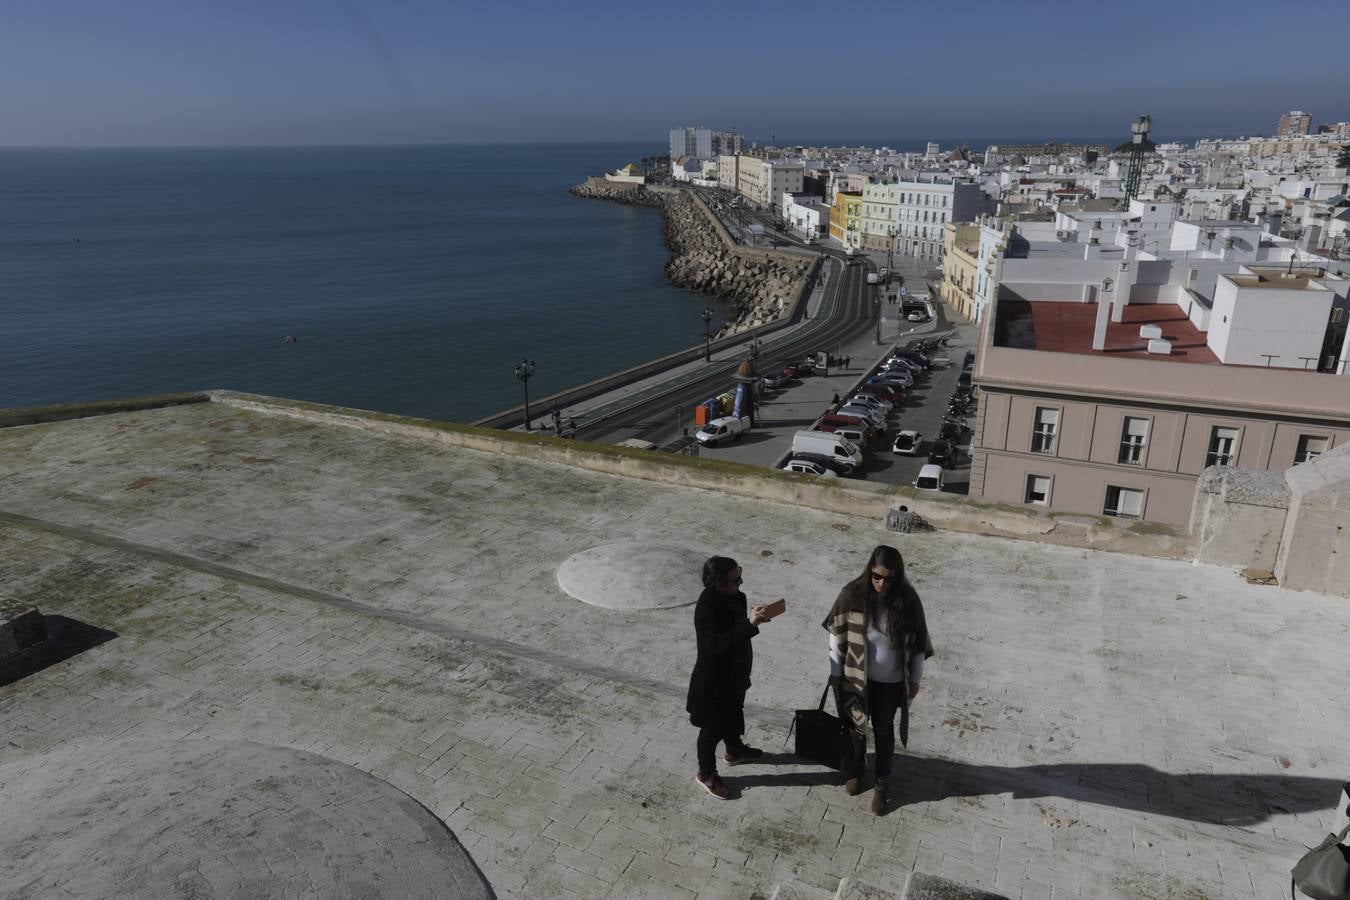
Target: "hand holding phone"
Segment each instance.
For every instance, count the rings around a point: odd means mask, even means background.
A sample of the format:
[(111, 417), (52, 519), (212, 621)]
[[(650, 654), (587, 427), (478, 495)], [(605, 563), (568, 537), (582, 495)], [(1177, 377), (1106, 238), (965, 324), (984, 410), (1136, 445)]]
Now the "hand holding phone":
[(766, 619), (772, 619), (785, 612), (786, 608), (785, 598), (781, 598), (764, 606), (763, 608)]

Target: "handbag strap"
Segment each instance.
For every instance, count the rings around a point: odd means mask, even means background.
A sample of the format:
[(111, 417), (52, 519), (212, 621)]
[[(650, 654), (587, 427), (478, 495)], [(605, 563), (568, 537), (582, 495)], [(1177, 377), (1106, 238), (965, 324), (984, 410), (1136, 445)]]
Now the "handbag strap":
[(831, 685), (827, 681), (819, 703), (817, 707), (818, 711), (823, 711), (825, 706), (825, 702), (830, 690)]

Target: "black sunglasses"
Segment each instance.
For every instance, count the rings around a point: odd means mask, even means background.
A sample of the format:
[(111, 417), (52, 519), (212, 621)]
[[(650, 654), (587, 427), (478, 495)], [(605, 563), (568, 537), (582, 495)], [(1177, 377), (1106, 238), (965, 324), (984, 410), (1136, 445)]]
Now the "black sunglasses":
[(896, 580), (897, 576), (893, 575), (883, 575), (873, 571), (874, 572), (870, 572), (871, 578), (875, 581), (880, 581), (884, 583), (891, 583)]

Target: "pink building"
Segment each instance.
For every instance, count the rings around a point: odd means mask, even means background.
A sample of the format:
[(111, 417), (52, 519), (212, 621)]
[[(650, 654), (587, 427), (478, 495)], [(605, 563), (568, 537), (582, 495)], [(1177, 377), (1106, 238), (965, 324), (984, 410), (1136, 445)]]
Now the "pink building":
[(1189, 293), (1175, 302), (1128, 302), (1113, 307), (1112, 291), (1086, 285), (1083, 301), (1012, 299), (1006, 290), (984, 321), (974, 378), (982, 392), (972, 455), (971, 496), (1054, 511), (1134, 518), (1186, 528), (1190, 521), (1197, 477), (1206, 466), (1221, 465), (1282, 471), (1350, 440), (1350, 379), (1346, 379), (1346, 283), (1319, 270), (1285, 276), (1283, 271), (1250, 267), (1235, 275), (1220, 275), (1213, 302)]

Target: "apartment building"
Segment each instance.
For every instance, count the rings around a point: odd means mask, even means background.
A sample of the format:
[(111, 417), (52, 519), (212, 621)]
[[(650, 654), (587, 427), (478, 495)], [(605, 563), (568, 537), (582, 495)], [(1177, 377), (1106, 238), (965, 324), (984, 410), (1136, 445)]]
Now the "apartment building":
[(740, 194), (761, 207), (780, 207), (785, 193), (801, 193), (803, 189), (804, 167), (803, 162), (778, 159), (764, 159), (741, 155), (739, 159), (738, 190)]
[(943, 258), (943, 227), (947, 222), (960, 223), (973, 222), (980, 214), (990, 211), (984, 194), (977, 184), (970, 182), (957, 182), (934, 179), (917, 181), (898, 181), (893, 186), (896, 192), (896, 251), (902, 254), (935, 261)]
[(950, 223), (944, 224), (944, 262), (943, 279), (940, 289), (942, 300), (967, 320), (975, 319), (975, 295), (979, 269), (980, 226)]
[(1293, 110), (1282, 115), (1278, 122), (1277, 136), (1284, 136), (1307, 135), (1311, 130), (1312, 120), (1310, 115), (1300, 110)]
[(714, 159), (721, 155), (735, 155), (741, 153), (742, 137), (735, 132), (717, 131), (699, 126), (685, 126), (669, 130), (669, 152), (672, 160), (685, 157), (703, 160)]
[(730, 155), (724, 154), (718, 156), (718, 174), (720, 188), (734, 192), (739, 190), (739, 176), (742, 157), (738, 155)]
[(969, 225), (949, 223), (944, 226), (944, 259), (943, 280), (939, 288), (943, 300), (969, 321), (981, 321), (985, 310), (991, 306), (993, 297), (997, 295), (1002, 278), (1004, 261), (1009, 255), (1017, 230), (1015, 223), (984, 217), (980, 223)]
[(862, 187), (863, 205), (863, 216), (861, 230), (861, 247), (868, 251), (887, 252), (894, 248), (894, 241), (898, 231), (898, 206), (899, 187), (897, 183), (868, 183)]
[[(1004, 284), (983, 323), (975, 376), (982, 395), (972, 454), (971, 496), (1056, 511), (1118, 517), (1185, 527), (1189, 524), (1198, 476), (1206, 466), (1219, 465), (1282, 471), (1350, 440), (1350, 381), (1346, 380), (1346, 299), (1350, 281), (1321, 268), (1300, 271), (1218, 262), (1237, 271), (1216, 273), (1208, 295), (1180, 283), (1147, 286), (1137, 281), (1138, 263), (1128, 253), (1119, 264), (1108, 260), (1122, 278), (1083, 284), (1080, 295), (1042, 283)], [(1191, 261), (1175, 265), (1177, 282)]]
[(863, 196), (861, 192), (852, 192), (840, 190), (835, 193), (835, 200), (829, 215), (829, 233), (832, 238), (847, 247), (861, 248)]

